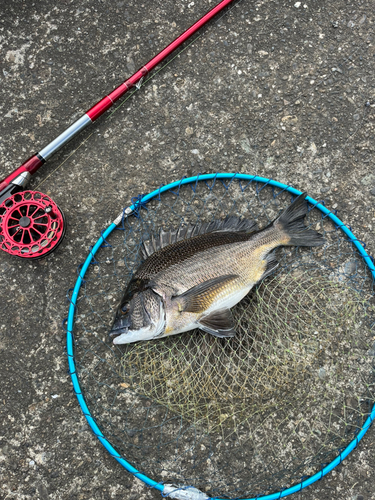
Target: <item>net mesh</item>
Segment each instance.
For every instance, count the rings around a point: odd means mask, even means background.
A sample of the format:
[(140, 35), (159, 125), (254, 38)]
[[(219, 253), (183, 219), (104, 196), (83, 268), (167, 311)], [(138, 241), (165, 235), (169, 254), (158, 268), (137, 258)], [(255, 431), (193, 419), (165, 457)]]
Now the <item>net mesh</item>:
[(248, 497), (279, 491), (322, 469), (323, 464), (330, 462), (358, 435), (374, 403), (374, 305), (372, 276), (355, 247), (337, 227), (315, 207), (310, 210), (306, 223), (326, 236), (326, 246), (317, 248), (280, 248), (277, 252), (280, 265), (276, 273), (262, 283), (233, 309), (237, 333), (233, 339), (219, 339), (197, 330), (168, 338), (123, 346), (113, 346), (107, 337), (115, 309), (132, 275), (141, 262), (140, 243), (160, 230), (235, 215), (255, 219), (262, 228), (277, 216), (293, 200), (287, 191), (254, 182), (245, 183), (235, 179), (231, 182), (198, 182), (164, 193), (124, 220), (97, 252), (86, 274), (77, 303), (74, 332), (76, 365), (82, 391), (92, 414), (103, 433), (124, 458), (140, 471), (157, 481), (194, 486), (216, 497)]
[[(186, 335), (183, 343), (179, 337), (166, 338), (150, 343), (136, 343), (127, 348), (122, 359), (122, 374), (125, 386), (132, 386), (140, 393), (145, 394), (196, 424), (201, 423), (211, 431), (236, 429), (246, 423), (250, 415), (283, 405), (283, 401), (292, 399), (301, 401), (311, 397), (321, 405), (326, 396), (329, 402), (334, 393), (326, 390), (323, 379), (330, 373), (354, 369), (350, 376), (353, 381), (356, 377), (354, 366), (348, 364), (348, 356), (357, 356), (356, 336), (367, 313), (366, 300), (340, 284), (318, 277), (311, 277), (309, 271), (301, 272), (296, 271), (276, 277), (268, 282), (235, 308), (234, 313), (237, 335), (234, 339), (218, 339), (199, 331)], [(347, 355), (337, 360), (338, 352), (334, 348), (335, 344), (346, 345)], [(316, 388), (312, 394), (312, 383)]]

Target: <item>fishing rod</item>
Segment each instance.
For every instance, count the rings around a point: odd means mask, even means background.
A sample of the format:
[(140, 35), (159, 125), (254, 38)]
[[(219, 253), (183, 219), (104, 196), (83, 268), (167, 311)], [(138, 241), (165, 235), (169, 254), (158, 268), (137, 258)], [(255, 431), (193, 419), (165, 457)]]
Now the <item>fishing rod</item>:
[(66, 222), (63, 212), (50, 197), (37, 191), (24, 190), (30, 179), (48, 159), (110, 108), (126, 93), (134, 87), (139, 88), (143, 78), (159, 64), (234, 0), (222, 0), (202, 17), (162, 50), (129, 78), (93, 106), (82, 116), (45, 147), (37, 153), (32, 156), (0, 182), (0, 249), (12, 255), (31, 260), (47, 256), (60, 244), (64, 236), (66, 228)]

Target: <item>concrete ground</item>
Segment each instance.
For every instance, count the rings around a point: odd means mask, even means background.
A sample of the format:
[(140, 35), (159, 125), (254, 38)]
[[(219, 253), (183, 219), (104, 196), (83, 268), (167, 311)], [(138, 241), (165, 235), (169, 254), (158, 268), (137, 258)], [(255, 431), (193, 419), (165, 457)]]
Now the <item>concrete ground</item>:
[[(101, 231), (136, 194), (149, 192), (161, 184), (200, 172), (242, 172), (270, 177), (307, 191), (312, 197), (325, 200), (353, 230), (371, 254), (375, 254), (375, 184), (374, 161), (375, 139), (375, 4), (373, 0), (342, 0), (268, 1), (242, 0), (218, 23), (212, 23), (194, 43), (149, 82), (112, 116), (105, 116), (50, 160), (34, 177), (29, 187), (47, 192), (64, 211), (69, 222), (66, 237), (57, 251), (39, 262), (22, 261), (3, 252), (0, 256), (0, 351), (1, 383), (0, 414), (0, 497), (6, 499), (156, 499), (161, 497), (127, 473), (112, 459), (89, 430), (74, 395), (67, 369), (64, 332), (60, 324), (67, 315), (66, 291), (75, 283), (76, 269)], [(0, 172), (1, 179), (48, 142), (214, 5), (214, 1), (130, 0), (0, 1)], [(299, 500), (375, 500), (375, 444), (373, 427), (359, 446), (335, 472), (294, 497)]]

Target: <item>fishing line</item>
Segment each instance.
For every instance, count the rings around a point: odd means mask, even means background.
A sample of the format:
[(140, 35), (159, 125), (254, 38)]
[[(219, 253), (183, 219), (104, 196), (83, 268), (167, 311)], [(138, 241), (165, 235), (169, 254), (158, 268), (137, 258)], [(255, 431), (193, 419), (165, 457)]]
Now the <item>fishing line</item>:
[(33, 203), (27, 204), (24, 197), (18, 193), (24, 189), (31, 178), (48, 159), (110, 108), (119, 99), (133, 87), (139, 90), (145, 77), (149, 73), (218, 14), (235, 0), (222, 0), (150, 60), (135, 73), (98, 102), (50, 143), (37, 153), (33, 155), (20, 166), (0, 182), (0, 249), (10, 254), (29, 259), (39, 259), (49, 254), (60, 244), (65, 233), (65, 218), (63, 212), (51, 199), (36, 191), (28, 191)]
[[(204, 35), (203, 32), (198, 35), (174, 56), (166, 63), (153, 73), (147, 78), (140, 82), (140, 84), (136, 85), (136, 89), (126, 96), (117, 107), (115, 107), (113, 111), (109, 113), (103, 123), (107, 123), (118, 110), (138, 91), (144, 86), (160, 72), (168, 66), (184, 52)], [(36, 190), (53, 174), (70, 158), (83, 146), (92, 135), (96, 133), (98, 129), (91, 132), (85, 140), (83, 140), (81, 144), (68, 156), (47, 176), (36, 186)], [(216, 25), (235, 8), (239, 6), (244, 0), (237, 0), (233, 6), (227, 8), (226, 12), (223, 13), (213, 24), (214, 27)]]
[[(202, 33), (192, 41), (184, 48), (169, 61), (158, 70), (152, 74), (149, 78), (145, 80), (136, 86), (136, 90), (133, 91), (124, 98), (121, 102), (105, 119), (104, 123), (107, 123), (118, 110), (138, 91), (148, 82), (153, 78), (161, 71), (176, 59), (182, 53), (188, 48), (202, 36)], [(90, 137), (97, 132), (98, 128), (92, 132), (90, 134), (63, 162), (44, 179), (37, 185), (36, 190), (42, 184), (66, 162), (82, 146), (83, 146)], [(239, 0), (237, 4), (244, 0)], [(225, 13), (219, 20), (225, 15)]]
[[(92, 108), (74, 124), (39, 153), (33, 156), (0, 183), (0, 248), (9, 253), (25, 258), (31, 259), (40, 258), (47, 255), (60, 244), (65, 233), (65, 220), (63, 212), (56, 204), (52, 203), (40, 207), (40, 215), (44, 209), (44, 224), (35, 224), (39, 220), (34, 221), (26, 214), (27, 210), (34, 210), (36, 204), (28, 208), (24, 205), (22, 197), (18, 200), (12, 199), (12, 194), (25, 188), (31, 174), (35, 173), (49, 157), (90, 123), (96, 119), (118, 99), (121, 94), (129, 89), (128, 82), (139, 90), (141, 86), (152, 78), (192, 44), (203, 35), (199, 35), (166, 64), (144, 82), (142, 82), (148, 70), (144, 71), (147, 65), (159, 57), (164, 52), (168, 52), (168, 48), (176, 43), (178, 39), (173, 42), (144, 67), (136, 73), (107, 97), (103, 99)], [(88, 139), (95, 132), (92, 132), (84, 141), (43, 180), (37, 185), (39, 187), (71, 157)], [(227, 6), (231, 1), (223, 0), (196, 24), (200, 24), (206, 16), (210, 16), (213, 11), (223, 8), (221, 5)], [(108, 119), (128, 100), (136, 91), (136, 89), (109, 115)], [(55, 225), (59, 232), (53, 230), (46, 233), (46, 220), (51, 226)], [(243, 0), (239, 1), (220, 17), (219, 21), (229, 12)], [(186, 36), (189, 29), (178, 38)], [(142, 79), (136, 83), (142, 73)], [(23, 225), (19, 223), (22, 217)]]

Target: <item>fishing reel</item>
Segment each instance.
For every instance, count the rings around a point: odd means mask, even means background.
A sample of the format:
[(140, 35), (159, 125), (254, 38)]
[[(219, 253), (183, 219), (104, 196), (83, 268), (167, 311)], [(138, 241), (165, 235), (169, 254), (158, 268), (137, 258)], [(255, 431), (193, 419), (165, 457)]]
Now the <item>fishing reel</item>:
[(66, 222), (63, 212), (49, 196), (37, 191), (23, 190), (30, 176), (29, 172), (25, 172), (9, 182), (9, 177), (0, 183), (3, 188), (0, 192), (0, 249), (12, 255), (31, 260), (39, 259), (48, 255), (61, 243), (66, 231)]

